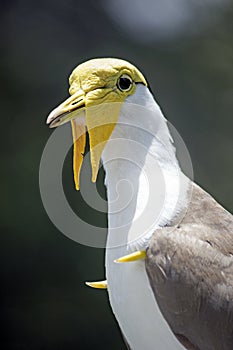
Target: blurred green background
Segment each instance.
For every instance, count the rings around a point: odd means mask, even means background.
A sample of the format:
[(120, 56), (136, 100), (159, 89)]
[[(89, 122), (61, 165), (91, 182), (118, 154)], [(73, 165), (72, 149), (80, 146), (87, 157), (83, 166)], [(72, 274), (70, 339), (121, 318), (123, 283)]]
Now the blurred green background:
[[(1, 10), (1, 55), (0, 59), (1, 81), (1, 201), (1, 252), (0, 256), (1, 284), (1, 349), (72, 349), (125, 349), (118, 327), (110, 310), (106, 291), (94, 291), (84, 286), (84, 281), (104, 278), (104, 251), (80, 245), (70, 240), (57, 230), (49, 220), (41, 202), (38, 181), (38, 172), (42, 151), (52, 131), (44, 124), (48, 112), (68, 96), (68, 77), (72, 69), (79, 63), (93, 57), (115, 56), (129, 60), (140, 68), (149, 81), (153, 91), (166, 116), (181, 134), (189, 150), (193, 163), (195, 180), (207, 190), (229, 210), (233, 210), (232, 182), (233, 172), (232, 152), (233, 146), (233, 1), (190, 1), (189, 7), (185, 1), (122, 1), (104, 0), (100, 1), (48, 0), (33, 1), (27, 0), (2, 0), (0, 4)], [(81, 202), (79, 194), (74, 190), (70, 162), (66, 161), (64, 173), (66, 188), (77, 208)], [(106, 222), (106, 218), (95, 213), (100, 225)], [(103, 188), (103, 175), (98, 181)]]

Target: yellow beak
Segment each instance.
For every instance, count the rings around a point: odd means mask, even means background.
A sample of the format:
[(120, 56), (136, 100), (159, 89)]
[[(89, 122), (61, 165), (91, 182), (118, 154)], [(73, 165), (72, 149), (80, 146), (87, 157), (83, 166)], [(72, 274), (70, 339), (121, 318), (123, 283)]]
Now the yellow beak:
[(89, 134), (91, 166), (92, 168), (92, 181), (95, 182), (97, 177), (101, 155), (104, 148), (117, 122), (121, 106), (121, 103), (117, 103), (104, 101), (101, 98), (97, 100), (93, 99), (93, 94), (89, 93), (85, 93), (82, 89), (80, 89), (61, 104), (50, 113), (47, 119), (47, 123), (50, 128), (59, 126), (69, 121), (71, 122), (74, 147), (73, 150), (73, 164), (74, 178), (76, 189), (79, 190), (80, 186), (80, 173), (83, 160), (83, 154), (85, 150), (86, 142), (86, 128)]
[(82, 90), (78, 90), (78, 91), (66, 100), (56, 108), (50, 113), (47, 119), (47, 124), (49, 124), (49, 127), (52, 128), (59, 126), (69, 121), (71, 121), (74, 148), (73, 149), (73, 167), (75, 186), (78, 191), (79, 189), (79, 182), (80, 172), (83, 160), (83, 154), (85, 150), (86, 140), (86, 131), (85, 122), (82, 118), (80, 121), (78, 117), (83, 114), (81, 113), (85, 107), (85, 95)]

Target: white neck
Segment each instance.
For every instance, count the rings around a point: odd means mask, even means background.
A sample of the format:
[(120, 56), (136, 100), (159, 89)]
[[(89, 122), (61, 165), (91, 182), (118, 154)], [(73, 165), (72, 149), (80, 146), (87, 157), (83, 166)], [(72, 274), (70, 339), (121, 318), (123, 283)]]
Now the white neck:
[(186, 189), (183, 176), (181, 172), (175, 155), (175, 151), (165, 118), (150, 92), (145, 86), (139, 85), (135, 94), (127, 99), (122, 107), (118, 122), (103, 152), (102, 159), (106, 174), (105, 182), (107, 187), (108, 201), (108, 216), (110, 229), (115, 232), (116, 240), (115, 245), (125, 244), (127, 239), (127, 246), (129, 250), (142, 249), (146, 248), (155, 229), (162, 226), (170, 224), (186, 206)]
[(155, 300), (146, 274), (144, 262), (140, 261), (134, 263), (116, 264), (114, 260), (127, 254), (129, 250), (144, 249), (148, 246), (153, 231), (159, 227), (172, 222), (186, 204), (186, 196), (185, 191), (180, 201), (180, 172), (169, 132), (167, 128), (166, 121), (149, 91), (145, 86), (139, 85), (135, 94), (126, 100), (122, 107), (118, 122), (104, 150), (102, 157), (103, 163), (106, 173), (106, 181), (108, 200), (108, 223), (109, 227), (106, 254), (106, 275), (111, 306), (122, 330), (132, 350), (150, 350), (156, 348), (162, 350), (175, 350), (184, 348), (176, 340), (162, 316)]

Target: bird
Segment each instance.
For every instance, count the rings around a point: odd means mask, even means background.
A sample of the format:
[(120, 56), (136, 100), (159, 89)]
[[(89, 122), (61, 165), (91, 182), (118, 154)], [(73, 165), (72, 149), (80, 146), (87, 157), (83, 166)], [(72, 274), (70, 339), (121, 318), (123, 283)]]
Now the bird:
[(73, 141), (73, 167), (75, 187), (78, 191), (82, 185), (80, 176), (86, 143), (86, 133), (89, 138), (92, 181), (96, 182), (101, 161), (105, 170), (105, 184), (107, 189), (108, 207), (108, 232), (105, 257), (106, 275), (102, 280), (87, 283), (90, 287), (107, 289), (111, 307), (120, 327), (128, 348), (134, 350), (176, 350), (180, 349), (197, 350), (233, 350), (233, 215), (226, 210), (209, 194), (191, 179), (184, 174), (177, 159), (176, 150), (167, 121), (154, 97), (145, 77), (133, 64), (118, 58), (93, 58), (78, 65), (71, 74), (69, 80), (69, 89), (70, 97), (52, 110), (47, 119), (50, 128), (54, 128), (66, 123), (71, 122)]

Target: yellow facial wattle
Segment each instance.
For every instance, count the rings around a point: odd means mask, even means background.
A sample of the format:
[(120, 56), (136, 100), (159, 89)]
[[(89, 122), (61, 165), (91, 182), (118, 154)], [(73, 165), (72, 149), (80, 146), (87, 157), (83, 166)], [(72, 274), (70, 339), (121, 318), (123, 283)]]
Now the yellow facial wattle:
[[(145, 79), (138, 69), (128, 62), (123, 60), (110, 58), (99, 58), (90, 60), (77, 66), (72, 73), (69, 80), (70, 86), (69, 92), (71, 96), (51, 112), (48, 117), (47, 122), (51, 127), (55, 127), (71, 121), (73, 140), (74, 144), (73, 161), (74, 178), (76, 189), (79, 189), (80, 174), (86, 142), (86, 128), (89, 134), (90, 146), (90, 153), (92, 172), (92, 181), (95, 182), (97, 177), (100, 160), (102, 152), (114, 129), (117, 122), (122, 104), (128, 96), (135, 92), (137, 83), (147, 84)], [(82, 115), (85, 110), (85, 121), (78, 118)]]

